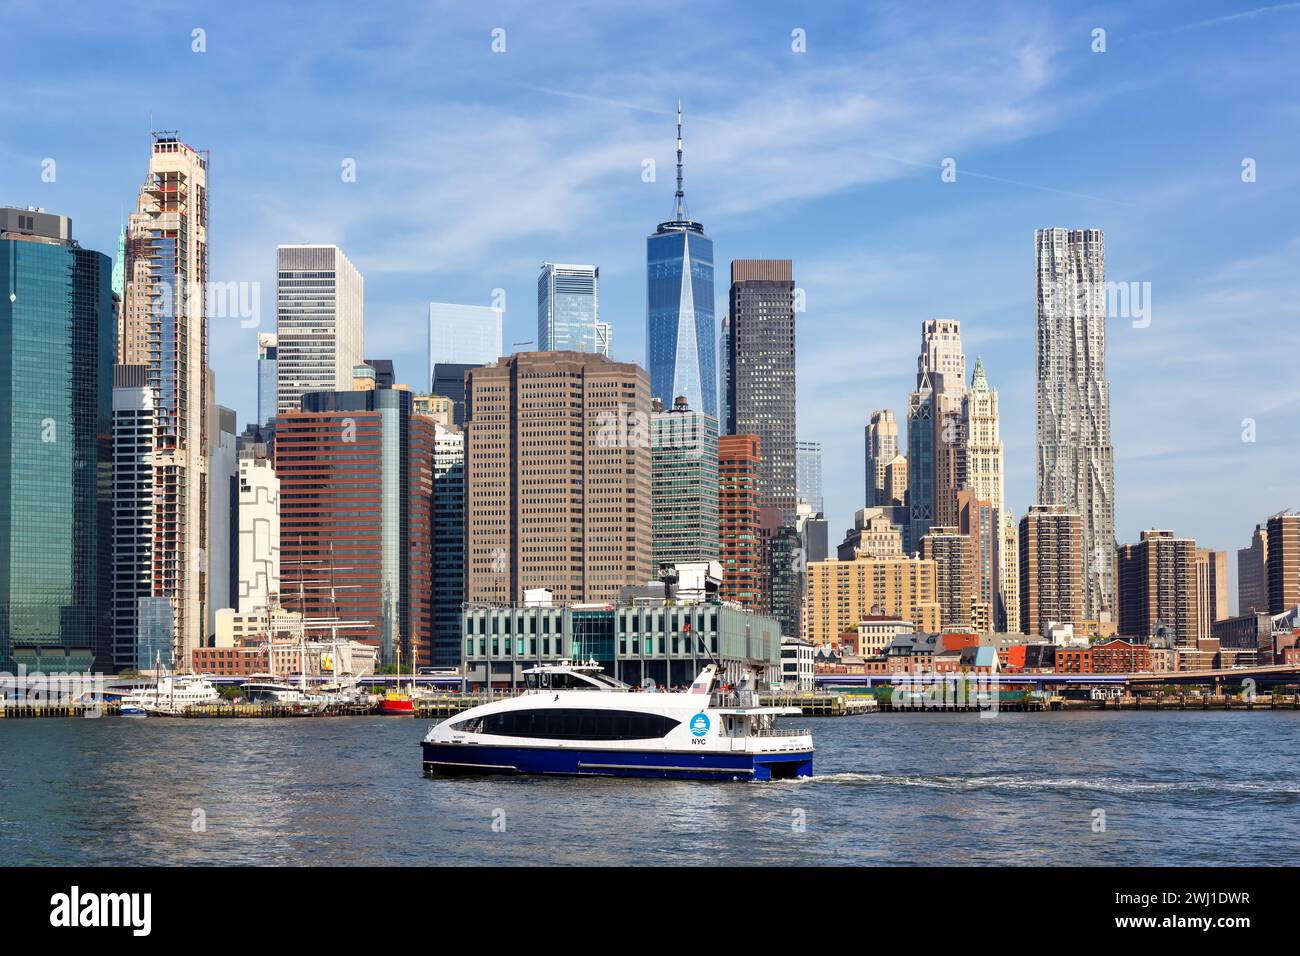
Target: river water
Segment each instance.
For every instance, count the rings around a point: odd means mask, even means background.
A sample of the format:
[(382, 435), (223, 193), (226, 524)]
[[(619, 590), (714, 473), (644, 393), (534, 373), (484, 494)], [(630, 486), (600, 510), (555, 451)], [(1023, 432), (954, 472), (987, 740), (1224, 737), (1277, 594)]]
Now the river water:
[(1046, 864), (1140, 865), (1295, 864), (1300, 857), (1300, 712), (1090, 712), (1027, 714), (1002, 712), (992, 719), (957, 713), (910, 713), (795, 720), (814, 732), (816, 777), (798, 782), (726, 783), (550, 778), (423, 778), (418, 745), (428, 723), (400, 718), (229, 720), (35, 719), (0, 723), (0, 865), (219, 864)]

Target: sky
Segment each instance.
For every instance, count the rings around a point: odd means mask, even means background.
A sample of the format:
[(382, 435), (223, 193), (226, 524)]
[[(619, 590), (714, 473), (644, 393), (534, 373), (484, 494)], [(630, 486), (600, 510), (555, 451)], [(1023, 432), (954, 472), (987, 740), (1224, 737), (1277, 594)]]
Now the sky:
[[(214, 4), (5, 0), (0, 21), (11, 61), (0, 109), (0, 204), (35, 205), (70, 217), (81, 244), (110, 254), (147, 169), (150, 129), (171, 130), (210, 155), (210, 280), (258, 284), (261, 331), (273, 331), (276, 244), (338, 243), (365, 277), (366, 356), (394, 359), (399, 380), (424, 386), (428, 301), (488, 304), (505, 290), (505, 346), (536, 339), (535, 279), (542, 260), (598, 264), (603, 319), (613, 324), (614, 358), (645, 363), (645, 237), (672, 214), (676, 100), (685, 106), (687, 208), (715, 241), (717, 316), (726, 312), (728, 264), (734, 258), (790, 258), (807, 307), (797, 318), (798, 438), (823, 443), (826, 512), (835, 540), (864, 500), (863, 426), (876, 408), (904, 417), (925, 319), (959, 319), (970, 368), (979, 354), (1000, 397), (1009, 508), (1019, 515), (1035, 500), (1033, 230), (1053, 226), (1105, 230), (1107, 279), (1150, 289), (1149, 324), (1117, 316), (1106, 323), (1119, 542), (1135, 541), (1143, 527), (1170, 528), (1204, 546), (1235, 551), (1267, 515), (1299, 505), (1300, 387), (1288, 357), (1300, 348), (1300, 56), (1300, 3), (1221, 2), (1037, 3), (564, 3)], [(212, 319), (208, 338), (220, 402), (255, 420), (257, 328), (237, 317)]]

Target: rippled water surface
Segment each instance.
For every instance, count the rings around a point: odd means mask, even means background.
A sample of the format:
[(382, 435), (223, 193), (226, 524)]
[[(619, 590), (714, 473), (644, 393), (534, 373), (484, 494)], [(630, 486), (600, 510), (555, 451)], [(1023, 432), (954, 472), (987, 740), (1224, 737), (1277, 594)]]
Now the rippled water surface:
[(1096, 713), (1064, 714), (900, 714), (796, 721), (813, 729), (816, 777), (800, 782), (719, 783), (547, 778), (424, 779), (418, 744), (428, 724), (400, 718), (265, 720), (17, 720), (0, 723), (0, 864), (433, 864), (634, 863), (843, 864), (1293, 864), (1300, 860), (1300, 713)]

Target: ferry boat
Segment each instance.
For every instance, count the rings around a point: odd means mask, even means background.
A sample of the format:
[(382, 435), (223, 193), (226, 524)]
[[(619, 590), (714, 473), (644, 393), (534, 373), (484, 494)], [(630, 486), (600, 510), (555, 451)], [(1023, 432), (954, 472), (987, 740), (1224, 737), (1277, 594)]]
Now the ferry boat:
[(631, 687), (604, 674), (594, 661), (583, 665), (565, 661), (525, 670), (527, 689), (520, 696), (474, 707), (433, 727), (422, 742), (425, 775), (476, 773), (548, 774), (724, 780), (776, 780), (812, 776), (813, 742), (809, 732), (776, 727), (778, 717), (802, 712), (797, 708), (760, 707), (752, 689), (726, 690), (718, 688), (720, 667), (708, 664), (686, 692), (633, 692)]

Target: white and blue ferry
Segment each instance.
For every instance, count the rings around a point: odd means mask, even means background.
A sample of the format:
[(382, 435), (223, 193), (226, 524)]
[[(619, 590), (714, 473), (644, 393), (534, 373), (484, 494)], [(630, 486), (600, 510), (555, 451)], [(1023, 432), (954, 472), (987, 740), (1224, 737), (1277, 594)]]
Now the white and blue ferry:
[(753, 690), (718, 690), (718, 666), (708, 664), (686, 692), (639, 692), (604, 674), (596, 663), (577, 664), (564, 661), (525, 670), (527, 689), (521, 695), (470, 709), (433, 727), (423, 741), (423, 765), (426, 775), (465, 773), (545, 774), (726, 780), (776, 780), (812, 776), (813, 744), (810, 732), (777, 728), (777, 717), (801, 712), (796, 708), (760, 707)]

